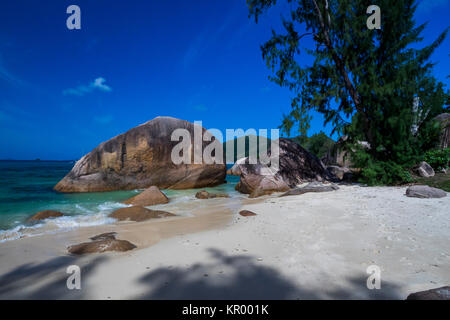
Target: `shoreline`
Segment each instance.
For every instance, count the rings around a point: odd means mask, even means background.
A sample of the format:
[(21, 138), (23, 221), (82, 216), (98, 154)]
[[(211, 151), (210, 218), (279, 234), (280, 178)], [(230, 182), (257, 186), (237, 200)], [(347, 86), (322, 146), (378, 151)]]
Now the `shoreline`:
[[(207, 207), (196, 217), (176, 217), (147, 222), (118, 224), (111, 230), (109, 226), (101, 230), (97, 227), (76, 235), (84, 241), (96, 234), (120, 229), (116, 238), (139, 242), (142, 247), (123, 253), (105, 253), (76, 257), (51, 250), (43, 241), (30, 238), (7, 242), (9, 249), (5, 250), (4, 244), (0, 245), (0, 299), (253, 299), (404, 299), (410, 293), (450, 284), (450, 252), (449, 243), (450, 217), (447, 212), (450, 205), (450, 198), (434, 199), (419, 199), (405, 197), (405, 187), (366, 187), (351, 185), (332, 192), (307, 194), (280, 198), (275, 195), (254, 199), (243, 199), (227, 212), (218, 213)], [(66, 267), (72, 264), (79, 265), (82, 271), (82, 290), (69, 291), (66, 287)], [(367, 275), (366, 270), (369, 265), (378, 265), (381, 270), (381, 290), (368, 290), (366, 286)], [(153, 228), (170, 226), (156, 238), (148, 236), (149, 224)], [(241, 217), (237, 213), (242, 208), (258, 213), (253, 217)], [(53, 244), (61, 247), (65, 240), (59, 237), (50, 237)]]

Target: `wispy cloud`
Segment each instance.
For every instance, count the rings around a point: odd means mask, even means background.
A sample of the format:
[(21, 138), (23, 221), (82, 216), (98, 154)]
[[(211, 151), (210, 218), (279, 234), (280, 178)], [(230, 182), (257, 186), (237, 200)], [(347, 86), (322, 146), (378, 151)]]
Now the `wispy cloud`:
[(113, 90), (111, 87), (105, 84), (106, 80), (102, 77), (98, 77), (92, 82), (88, 85), (81, 85), (75, 88), (71, 88), (63, 90), (63, 95), (68, 95), (83, 96), (96, 90), (105, 92), (109, 92)]
[(14, 85), (24, 85), (25, 83), (19, 78), (9, 71), (4, 62), (1, 53), (0, 56), (0, 79)]
[(421, 1), (420, 1), (417, 9), (419, 13), (427, 13), (431, 12), (435, 8), (443, 6), (448, 5), (450, 4), (450, 0), (423, 0)]

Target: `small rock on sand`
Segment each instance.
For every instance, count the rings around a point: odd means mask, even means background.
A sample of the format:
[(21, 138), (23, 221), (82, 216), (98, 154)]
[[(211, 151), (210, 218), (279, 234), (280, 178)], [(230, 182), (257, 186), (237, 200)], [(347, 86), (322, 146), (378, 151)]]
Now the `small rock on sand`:
[(339, 189), (339, 187), (333, 184), (325, 184), (314, 182), (313, 182), (303, 187), (297, 188), (292, 189), (281, 195), (280, 197), (286, 196), (297, 195), (301, 195), (310, 192), (327, 192), (334, 191)]
[(247, 210), (243, 210), (239, 212), (240, 215), (245, 217), (252, 216), (256, 216), (257, 214), (251, 211)]
[(424, 198), (442, 198), (447, 196), (446, 192), (440, 189), (427, 186), (428, 185), (415, 185), (407, 188), (406, 193), (405, 195), (409, 197)]
[(128, 241), (124, 240), (110, 239), (103, 239), (105, 240), (100, 240), (73, 245), (68, 247), (68, 251), (69, 253), (78, 255), (90, 253), (100, 253), (108, 251), (120, 251), (118, 252), (128, 251), (137, 247)]
[(429, 290), (425, 291), (418, 292), (408, 295), (407, 300), (450, 300), (450, 286), (444, 286), (446, 287), (442, 287)]

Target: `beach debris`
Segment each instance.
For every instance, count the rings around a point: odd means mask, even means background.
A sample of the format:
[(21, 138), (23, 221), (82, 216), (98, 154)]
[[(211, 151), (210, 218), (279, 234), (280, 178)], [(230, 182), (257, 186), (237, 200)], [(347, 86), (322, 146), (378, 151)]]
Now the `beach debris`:
[(427, 162), (423, 161), (422, 160), (414, 169), (414, 170), (419, 176), (427, 178), (429, 177), (433, 177), (435, 175), (435, 171), (434, 170)]
[(336, 185), (332, 184), (323, 184), (319, 182), (312, 182), (306, 185), (307, 186), (292, 189), (281, 195), (279, 196), (281, 197), (295, 195), (301, 195), (310, 192), (328, 192), (337, 190), (340, 188)]
[(241, 210), (239, 213), (240, 215), (245, 217), (252, 216), (256, 216), (257, 214), (251, 211), (247, 210)]
[(407, 188), (406, 193), (405, 195), (409, 197), (424, 198), (441, 198), (446, 197), (447, 193), (443, 190), (436, 188), (430, 187), (426, 185), (415, 185)]
[(165, 204), (169, 202), (168, 198), (165, 194), (161, 192), (157, 186), (151, 186), (145, 190), (141, 193), (125, 201), (123, 201), (124, 204), (128, 204), (138, 206), (143, 206), (143, 207), (155, 205), (160, 204)]
[(117, 234), (116, 232), (109, 232), (107, 233), (103, 233), (90, 238), (90, 240), (94, 241), (101, 240), (115, 239)]
[[(204, 161), (198, 164), (184, 162), (179, 165), (175, 165), (171, 155), (180, 142), (171, 140), (172, 134), (178, 131), (190, 136), (188, 141), (198, 141), (190, 138), (197, 139), (197, 135), (207, 136), (207, 130), (199, 125), (171, 117), (158, 117), (102, 143), (89, 153), (85, 155), (77, 162), (69, 173), (53, 188), (58, 192), (93, 192), (138, 189), (142, 189), (154, 185), (160, 188), (182, 189), (203, 188), (225, 183), (226, 175), (226, 164), (209, 164)], [(214, 142), (216, 137), (210, 137), (209, 141), (202, 140), (201, 151)], [(185, 140), (182, 135), (184, 144)]]
[(409, 294), (406, 300), (450, 300), (450, 286), (443, 286), (445, 287), (436, 288), (424, 291), (417, 292), (415, 293)]
[(209, 192), (205, 190), (200, 190), (202, 191), (197, 192), (195, 196), (196, 198), (201, 199), (205, 199), (218, 198), (220, 197), (225, 198), (229, 198), (229, 195), (224, 193), (209, 193)]
[(59, 217), (64, 216), (64, 214), (58, 211), (50, 210), (43, 210), (45, 211), (41, 211), (33, 215), (33, 216), (28, 219), (28, 221), (37, 221), (46, 219), (51, 218)]
[(116, 219), (120, 221), (130, 220), (131, 221), (139, 222), (155, 218), (160, 218), (174, 216), (176, 215), (169, 212), (158, 210), (153, 210), (145, 208), (141, 206), (133, 206), (131, 207), (127, 207), (118, 209), (113, 212), (108, 216)]

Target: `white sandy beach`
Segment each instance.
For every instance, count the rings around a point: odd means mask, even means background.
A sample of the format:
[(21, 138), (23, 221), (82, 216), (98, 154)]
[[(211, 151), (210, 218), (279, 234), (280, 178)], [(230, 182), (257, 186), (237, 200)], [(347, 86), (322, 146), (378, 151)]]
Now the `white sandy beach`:
[[(279, 198), (275, 195), (228, 205), (226, 211), (223, 199), (210, 199), (212, 214), (206, 212), (195, 217), (171, 218), (150, 223), (114, 225), (81, 229), (71, 233), (39, 236), (0, 243), (0, 299), (7, 299), (81, 299), (331, 299), (404, 299), (410, 293), (450, 284), (450, 196), (440, 199), (417, 199), (404, 196), (406, 187), (366, 187), (342, 185), (336, 192), (315, 193)], [(66, 255), (66, 246), (99, 233), (116, 230), (120, 239), (125, 239), (137, 244), (138, 249), (123, 253), (107, 253), (78, 257)], [(68, 290), (66, 286), (66, 268), (73, 263), (81, 267), (81, 290)], [(381, 267), (381, 290), (369, 290), (366, 285), (367, 275), (366, 270), (371, 264)], [(242, 208), (258, 213), (253, 217), (243, 217), (237, 214)]]

